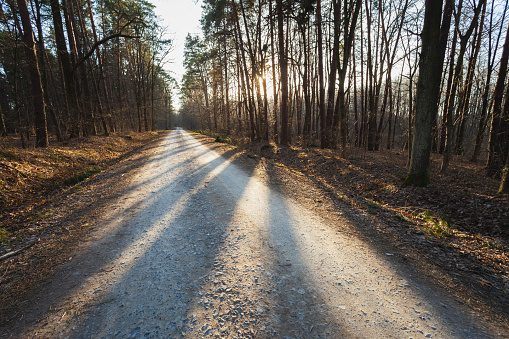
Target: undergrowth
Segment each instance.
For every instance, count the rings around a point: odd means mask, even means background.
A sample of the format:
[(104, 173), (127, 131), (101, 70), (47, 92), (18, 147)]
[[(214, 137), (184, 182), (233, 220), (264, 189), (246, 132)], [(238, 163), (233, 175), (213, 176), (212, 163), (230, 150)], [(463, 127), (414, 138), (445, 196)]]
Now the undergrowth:
[(232, 141), (231, 140), (229, 137), (226, 137), (226, 138), (221, 135), (216, 135), (215, 140), (215, 142), (222, 143), (226, 143), (231, 144)]
[(9, 239), (10, 235), (8, 231), (5, 228), (1, 227), (0, 228), (0, 243), (6, 242)]
[(92, 176), (100, 172), (101, 172), (102, 168), (99, 166), (95, 166), (93, 167), (89, 167), (80, 172), (72, 177), (64, 181), (65, 184), (71, 186), (83, 181)]
[(428, 211), (420, 212), (416, 217), (424, 221), (424, 225), (422, 226), (422, 230), (429, 235), (433, 235), (440, 238), (448, 237), (452, 235), (452, 231), (449, 222), (447, 218), (442, 216), (436, 218), (432, 213)]

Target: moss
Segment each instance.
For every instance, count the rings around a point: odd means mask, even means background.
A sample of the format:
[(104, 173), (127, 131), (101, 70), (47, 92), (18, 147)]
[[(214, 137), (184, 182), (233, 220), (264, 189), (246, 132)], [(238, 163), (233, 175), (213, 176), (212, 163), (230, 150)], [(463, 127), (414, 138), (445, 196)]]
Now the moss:
[(101, 172), (102, 168), (98, 166), (94, 166), (96, 167), (89, 167), (70, 178), (64, 181), (66, 182), (63, 182), (67, 185), (74, 185), (100, 172)]
[(434, 217), (432, 213), (428, 211), (423, 211), (425, 212), (420, 213), (417, 217), (425, 221), (426, 223), (422, 228), (423, 231), (430, 235), (433, 235), (439, 238), (448, 237), (452, 235), (450, 224), (446, 217)]
[(4, 228), (2, 227), (0, 227), (0, 243), (2, 243), (8, 240), (10, 236), (9, 232)]

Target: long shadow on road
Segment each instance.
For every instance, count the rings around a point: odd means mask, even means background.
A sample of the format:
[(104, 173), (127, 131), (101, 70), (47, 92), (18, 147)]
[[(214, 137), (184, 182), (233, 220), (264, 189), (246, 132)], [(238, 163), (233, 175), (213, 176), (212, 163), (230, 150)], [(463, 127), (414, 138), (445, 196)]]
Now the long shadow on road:
[[(439, 292), (413, 278), (420, 274), (418, 269), (398, 266), (387, 257), (385, 252), (366, 241), (353, 241), (339, 235), (321, 219), (285, 197), (284, 193), (259, 181), (251, 172), (245, 172), (231, 162), (237, 151), (230, 151), (220, 157), (181, 131), (174, 131), (155, 151), (132, 184), (119, 195), (110, 213), (100, 221), (96, 238), (79, 256), (73, 259), (38, 296), (41, 300), (31, 310), (32, 316), (18, 323), (18, 332), (33, 335), (32, 328), (37, 328), (43, 336), (100, 337), (201, 337), (214, 335), (256, 337), (275, 336), (304, 337), (363, 337), (424, 336), (438, 330), (444, 336), (467, 337), (465, 330), (473, 337), (484, 337), (475, 320), (466, 314), (458, 316), (452, 303)], [(228, 305), (220, 295), (235, 293), (235, 310), (220, 309)], [(260, 307), (251, 308), (259, 314), (254, 317), (244, 301), (255, 296)], [(248, 332), (249, 327), (263, 324), (268, 326), (264, 332)], [(346, 216), (344, 220), (362, 230), (359, 219)], [(237, 268), (223, 266), (225, 259), (224, 251), (230, 251), (228, 261)], [(404, 303), (409, 299), (414, 302), (411, 307)], [(233, 331), (223, 321), (233, 324)], [(238, 254), (231, 253), (236, 247)]]
[[(59, 292), (58, 284), (47, 286), (51, 293), (52, 305), (38, 304), (46, 309), (32, 312), (46, 314), (45, 320), (50, 324), (46, 335), (56, 335), (60, 332), (75, 337), (88, 337), (102, 335), (136, 336), (146, 330), (155, 336), (171, 333), (175, 335), (185, 330), (188, 325), (187, 307), (194, 291), (200, 290), (200, 277), (206, 275), (221, 248), (221, 240), (228, 224), (229, 215), (217, 216), (220, 200), (211, 198), (207, 188), (216, 185), (217, 175), (229, 166), (228, 158), (236, 152), (219, 157), (195, 142), (190, 145), (158, 150), (141, 171), (152, 170), (158, 173), (145, 180), (139, 180), (123, 192), (117, 203), (117, 211), (112, 212), (101, 224), (106, 231), (100, 234), (100, 239), (78, 257), (73, 259), (74, 264), (57, 274), (65, 284)], [(179, 131), (170, 134), (170, 139), (180, 137)], [(26, 323), (25, 333), (29, 333), (31, 324)], [(181, 157), (190, 151), (192, 156)], [(235, 206), (228, 200), (228, 206)]]
[[(467, 311), (455, 300), (433, 283), (424, 278), (419, 266), (415, 267), (393, 259), (393, 254), (398, 252), (397, 247), (387, 242), (379, 246), (373, 237), (377, 235), (370, 231), (369, 221), (346, 206), (340, 207), (340, 217), (330, 215), (323, 219), (314, 219), (313, 213), (291, 199), (285, 199), (289, 192), (277, 185), (272, 187), (268, 205), (271, 220), (267, 236), (277, 243), (278, 256), (295, 263), (288, 267), (290, 271), (288, 285), (295, 289), (301, 289), (306, 296), (310, 293), (315, 301), (312, 305), (323, 303), (322, 313), (335, 322), (331, 328), (343, 334), (334, 337), (352, 336), (357, 337), (409, 337), (427, 335), (431, 337), (488, 338), (498, 334), (492, 332), (492, 328), (472, 313)], [(293, 323), (298, 323), (299, 313), (298, 299), (294, 298), (293, 305), (285, 315)], [(303, 318), (312, 320), (316, 313), (312, 307), (300, 309), (301, 313), (308, 311)], [(361, 236), (353, 241), (349, 232), (352, 228)], [(280, 302), (288, 305), (288, 295), (282, 293)], [(271, 182), (278, 183), (279, 179), (268, 174)]]

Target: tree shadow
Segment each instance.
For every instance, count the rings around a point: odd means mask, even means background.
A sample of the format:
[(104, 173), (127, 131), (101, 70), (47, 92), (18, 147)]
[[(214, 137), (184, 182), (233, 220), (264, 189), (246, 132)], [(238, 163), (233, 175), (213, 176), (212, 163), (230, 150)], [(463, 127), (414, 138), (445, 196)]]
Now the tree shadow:
[[(180, 148), (166, 153), (163, 142), (161, 150), (148, 159), (142, 158), (146, 163), (142, 171), (153, 167), (160, 172), (145, 180), (139, 180), (123, 191), (113, 204), (113, 211), (99, 223), (104, 230), (95, 235), (96, 239), (68, 264), (64, 268), (48, 278), (49, 284), (33, 298), (38, 301), (20, 319), (16, 319), (15, 332), (28, 333), (33, 321), (42, 317), (62, 317), (57, 320), (65, 324), (62, 329), (75, 336), (86, 336), (93, 315), (80, 313), (91, 305), (95, 305), (98, 309), (117, 300), (135, 300), (132, 311), (137, 314), (137, 307), (143, 308), (141, 304), (137, 305), (137, 298), (152, 298), (154, 290), (165, 289), (165, 293), (158, 295), (159, 301), (172, 306), (164, 312), (167, 316), (172, 308), (179, 310), (177, 306), (187, 300), (182, 291), (199, 283), (199, 278), (210, 268), (220, 246), (220, 240), (225, 228), (223, 224), (212, 223), (215, 211), (202, 208), (207, 203), (218, 203), (209, 199), (208, 187), (216, 185), (217, 177), (230, 166), (229, 157), (235, 155), (233, 151), (220, 157), (200, 145)], [(127, 305), (120, 305), (118, 311), (109, 309), (109, 313), (101, 319), (102, 314), (93, 318), (97, 327), (105, 331), (128, 318), (126, 314)], [(193, 155), (180, 162), (196, 162), (192, 171), (175, 170), (179, 164), (167, 168), (157, 165), (179, 157), (183, 151), (193, 150)], [(168, 267), (168, 272), (154, 272), (154, 278), (147, 286), (145, 278), (136, 276), (141, 268), (157, 262), (159, 266)], [(59, 309), (67, 308), (68, 315), (57, 314)], [(138, 167), (139, 161), (128, 166), (127, 170)], [(111, 276), (112, 267), (122, 267), (114, 272), (116, 276)], [(51, 292), (51, 304), (47, 304), (47, 294)], [(197, 267), (189, 268), (187, 264), (197, 262)], [(189, 252), (189, 245), (200, 249)], [(134, 291), (132, 295), (123, 295), (128, 291)], [(165, 255), (165, 248), (172, 249)], [(94, 266), (98, 262), (103, 262), (101, 266)], [(95, 290), (86, 290), (94, 286)], [(140, 284), (133, 286), (133, 281)]]
[[(409, 323), (422, 320), (422, 313), (434, 314), (431, 319), (427, 319), (428, 325), (434, 321), (438, 326), (424, 326), (414, 334), (404, 330), (405, 335), (414, 335), (426, 328), (433, 334), (433, 327), (441, 327), (454, 336), (489, 337), (496, 333), (486, 334), (486, 328), (490, 328), (490, 319), (480, 320), (475, 313), (458, 315), (462, 313), (462, 306), (466, 298), (449, 297), (452, 293), (436, 283), (436, 279), (430, 279), (430, 265), (410, 260), (411, 247), (401, 248), (401, 243), (388, 234), (381, 232), (377, 225), (381, 220), (374, 221), (363, 210), (345, 204), (334, 194), (330, 191), (330, 196), (335, 205), (334, 210), (338, 210), (340, 216), (331, 215), (321, 221), (322, 231), (332, 232), (325, 238), (335, 238), (339, 244), (342, 238), (358, 237), (357, 243), (361, 251), (351, 251), (347, 246), (337, 246), (328, 253), (314, 249), (312, 245), (305, 246), (299, 229), (308, 227), (307, 225), (299, 226), (305, 218), (288, 222), (292, 218), (292, 214), (284, 212), (298, 209), (301, 204), (287, 201), (288, 207), (270, 212), (277, 217), (270, 223), (274, 228), (273, 234), (284, 233), (289, 244), (282, 247), (289, 248), (304, 248), (301, 254), (295, 253), (298, 258), (304, 258), (307, 253), (323, 253), (318, 256), (305, 258), (304, 267), (309, 267), (308, 272), (313, 272), (318, 260), (320, 266), (329, 261), (327, 266), (337, 268), (339, 274), (332, 274), (332, 279), (324, 281), (333, 287), (336, 297), (345, 297), (343, 301), (336, 299), (336, 305), (332, 309), (337, 315), (337, 307), (352, 301), (350, 295), (355, 290), (351, 288), (357, 285), (355, 293), (357, 303), (346, 307), (355, 309), (353, 313), (363, 315), (359, 317), (378, 325), (380, 335), (389, 337), (400, 336), (397, 330), (406, 328), (401, 320), (405, 314)], [(381, 313), (367, 316), (363, 310), (363, 305), (377, 305), (382, 309), (394, 308), (398, 311), (384, 319)], [(380, 286), (380, 282), (372, 280), (380, 274), (371, 276), (368, 268), (375, 272), (385, 271), (387, 276), (397, 277), (395, 281), (385, 284), (385, 290)], [(286, 196), (291, 196), (292, 192), (281, 183), (281, 177), (275, 176), (269, 179), (275, 184), (272, 190)], [(405, 306), (404, 297), (415, 300), (416, 308)], [(353, 317), (351, 312), (348, 317), (338, 320), (340, 329), (351, 320), (342, 321)], [(319, 292), (319, 297), (330, 302), (335, 298)], [(340, 259), (331, 258), (331, 253), (340, 253)], [(313, 212), (300, 207), (304, 214)], [(428, 260), (422, 256), (417, 256), (421, 260)], [(448, 272), (441, 272), (443, 277)], [(314, 226), (316, 232), (321, 232)], [(271, 202), (270, 206), (277, 206)], [(306, 272), (305, 276), (312, 276)], [(364, 263), (358, 266), (359, 261)], [(283, 221), (278, 221), (281, 216)]]

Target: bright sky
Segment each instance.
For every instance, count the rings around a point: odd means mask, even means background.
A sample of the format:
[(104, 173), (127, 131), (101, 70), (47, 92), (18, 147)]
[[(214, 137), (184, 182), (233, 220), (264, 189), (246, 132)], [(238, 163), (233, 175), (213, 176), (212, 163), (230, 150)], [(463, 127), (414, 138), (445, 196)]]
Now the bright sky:
[(192, 35), (201, 34), (201, 27), (200, 23), (202, 0), (150, 0), (150, 2), (156, 6), (154, 12), (162, 20), (161, 25), (167, 28), (167, 34), (166, 38), (174, 39), (173, 50), (169, 56), (170, 62), (165, 65), (165, 69), (170, 72), (180, 84), (182, 76), (184, 72), (183, 61), (184, 46), (186, 34), (191, 33)]

